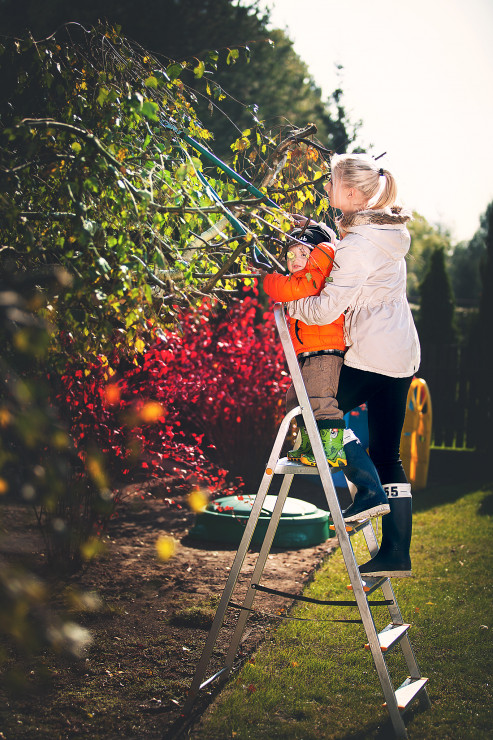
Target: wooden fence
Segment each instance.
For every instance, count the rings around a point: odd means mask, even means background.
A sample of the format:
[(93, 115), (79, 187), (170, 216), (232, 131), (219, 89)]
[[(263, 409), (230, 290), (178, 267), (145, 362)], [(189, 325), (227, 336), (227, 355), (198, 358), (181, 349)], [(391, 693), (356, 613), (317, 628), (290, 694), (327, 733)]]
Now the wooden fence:
[(432, 431), (432, 445), (437, 446), (475, 449), (484, 446), (484, 434), (492, 440), (493, 379), (484, 364), (488, 359), (457, 345), (436, 345), (422, 344), (422, 361), (417, 375), (425, 380), (430, 392), (433, 416)]

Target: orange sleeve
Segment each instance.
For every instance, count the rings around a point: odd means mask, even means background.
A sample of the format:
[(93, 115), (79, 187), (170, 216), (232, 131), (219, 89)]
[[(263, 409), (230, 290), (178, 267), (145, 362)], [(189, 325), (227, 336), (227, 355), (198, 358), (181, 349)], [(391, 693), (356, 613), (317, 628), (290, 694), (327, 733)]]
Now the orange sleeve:
[(296, 273), (286, 276), (276, 273), (269, 274), (264, 277), (263, 286), (265, 292), (276, 301), (286, 302), (319, 294), (324, 285), (325, 279), (329, 274), (332, 268), (334, 256), (334, 248), (328, 243), (321, 243), (313, 249), (305, 267)]

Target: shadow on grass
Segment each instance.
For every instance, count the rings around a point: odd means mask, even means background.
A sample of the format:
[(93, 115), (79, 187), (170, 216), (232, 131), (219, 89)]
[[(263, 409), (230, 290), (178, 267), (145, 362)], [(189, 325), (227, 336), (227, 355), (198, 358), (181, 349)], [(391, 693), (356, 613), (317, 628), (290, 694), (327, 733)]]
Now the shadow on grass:
[[(428, 485), (424, 488), (413, 493), (413, 512), (423, 512), (435, 507), (455, 502), (469, 493), (488, 488), (492, 482), (491, 468), (487, 464), (485, 459), (478, 456), (474, 452), (464, 451), (432, 449), (431, 453), (428, 480)], [(484, 516), (493, 513), (493, 495), (485, 497), (480, 507), (479, 513)]]
[[(382, 718), (382, 722), (368, 724), (363, 728), (357, 731), (347, 733), (341, 736), (339, 740), (395, 740), (396, 736), (394, 730), (390, 717)], [(423, 711), (427, 711), (418, 703), (409, 708), (403, 716), (404, 722), (407, 727), (411, 725), (414, 718)]]

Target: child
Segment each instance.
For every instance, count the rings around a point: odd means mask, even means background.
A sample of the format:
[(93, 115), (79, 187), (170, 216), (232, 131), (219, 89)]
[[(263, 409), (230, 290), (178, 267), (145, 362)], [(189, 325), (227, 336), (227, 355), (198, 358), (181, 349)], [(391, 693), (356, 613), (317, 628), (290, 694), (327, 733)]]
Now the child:
[[(345, 476), (356, 486), (357, 491), (354, 503), (343, 512), (344, 520), (349, 522), (388, 513), (390, 509), (375, 468), (359, 441), (351, 430), (346, 430), (342, 412), (339, 408), (335, 397), (337, 392), (339, 375), (343, 363), (345, 344), (343, 332), (344, 314), (340, 314), (330, 325), (309, 325), (297, 320), (289, 320), (290, 333), (301, 367), (301, 371), (320, 434), (323, 447), (329, 464), (334, 468), (343, 468)], [(334, 259), (335, 233), (322, 225), (312, 225), (304, 231), (295, 228), (291, 235), (304, 243), (289, 247), (287, 264), (290, 275), (286, 276), (275, 273), (265, 275), (263, 285), (265, 292), (275, 300), (290, 302), (302, 297), (319, 295), (331, 271)], [(316, 464), (302, 415), (296, 419), (302, 439), (300, 449), (289, 451), (288, 459), (312, 466)], [(298, 404), (293, 385), (287, 391), (286, 403), (288, 412)]]
[[(345, 349), (343, 330), (344, 316), (340, 315), (332, 324), (321, 326), (308, 326), (300, 321), (288, 319), (290, 334), (299, 362), (303, 379), (320, 432), (322, 443), (329, 465), (335, 468), (347, 464), (343, 443), (344, 418), (335, 398)], [(320, 294), (331, 271), (334, 258), (335, 233), (327, 229), (327, 233), (315, 226), (304, 231), (296, 228), (290, 235), (300, 240), (289, 247), (287, 254), (287, 269), (291, 275), (285, 276), (275, 273), (266, 275), (263, 282), (264, 291), (275, 300), (285, 302)], [(288, 459), (312, 466), (316, 465), (302, 415), (295, 418), (301, 435), (301, 444), (299, 448), (288, 452)], [(287, 413), (298, 404), (293, 384), (286, 395), (286, 407)]]

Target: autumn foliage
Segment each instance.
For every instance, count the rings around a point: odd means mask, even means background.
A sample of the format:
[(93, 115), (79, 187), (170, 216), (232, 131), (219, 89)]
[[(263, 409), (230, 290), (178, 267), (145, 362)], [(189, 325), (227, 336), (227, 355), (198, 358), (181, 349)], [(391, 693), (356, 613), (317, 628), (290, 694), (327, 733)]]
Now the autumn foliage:
[(169, 492), (197, 485), (206, 487), (213, 493), (234, 492), (241, 484), (241, 479), (250, 485), (257, 485), (273, 441), (278, 423), (284, 412), (284, 393), (289, 383), (282, 350), (275, 328), (272, 311), (265, 312), (253, 291), (246, 291), (243, 300), (237, 300), (227, 310), (205, 300), (198, 308), (181, 313), (177, 330), (151, 332), (154, 339), (130, 362), (120, 357), (100, 357), (89, 369), (71, 368), (62, 376), (63, 389), (57, 399), (70, 421), (71, 432), (81, 454), (90, 460), (101, 454), (108, 480), (134, 480), (140, 477), (160, 477), (169, 481)]

